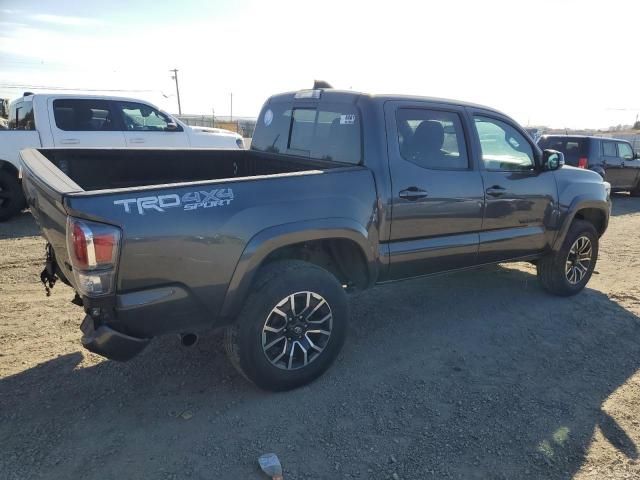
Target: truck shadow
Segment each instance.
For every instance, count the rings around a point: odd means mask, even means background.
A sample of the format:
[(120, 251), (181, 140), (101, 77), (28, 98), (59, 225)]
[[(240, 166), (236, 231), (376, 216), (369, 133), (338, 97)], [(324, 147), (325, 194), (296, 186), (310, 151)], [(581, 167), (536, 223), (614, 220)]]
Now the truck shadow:
[(347, 473), (353, 478), (387, 478), (397, 472), (400, 478), (541, 478), (570, 479), (581, 466), (596, 432), (627, 461), (638, 460), (638, 446), (625, 430), (625, 421), (606, 409), (611, 395), (624, 395), (627, 381), (640, 367), (640, 319), (592, 288), (573, 298), (555, 298), (541, 291), (529, 266), (501, 267), (400, 283), (354, 295), (351, 302), (352, 318), (348, 340), (338, 362), (318, 382), (292, 392), (272, 395), (255, 389), (233, 370), (222, 353), (219, 333), (206, 334), (192, 350), (179, 349), (177, 339), (160, 338), (131, 363), (100, 362), (89, 354), (73, 352), (0, 380), (0, 471), (17, 472), (16, 478), (32, 478), (45, 471), (48, 478), (127, 478), (133, 461), (140, 477), (187, 476), (210, 478), (212, 470), (224, 466), (223, 478), (261, 478), (256, 468), (256, 457), (267, 451), (278, 452), (288, 478), (326, 478)]
[(33, 236), (39, 236), (40, 232), (39, 228), (30, 212), (27, 209), (16, 216), (6, 221), (0, 223), (0, 239), (16, 239)]
[(612, 216), (618, 216), (636, 213), (640, 213), (640, 197), (633, 197), (626, 193), (621, 192), (621, 193), (611, 193), (612, 207)]

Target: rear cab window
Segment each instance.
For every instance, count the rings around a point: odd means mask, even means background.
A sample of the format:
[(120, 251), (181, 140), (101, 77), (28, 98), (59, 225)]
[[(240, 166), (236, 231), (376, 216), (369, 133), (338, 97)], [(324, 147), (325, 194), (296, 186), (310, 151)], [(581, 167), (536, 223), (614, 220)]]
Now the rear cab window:
[(354, 105), (347, 103), (320, 102), (316, 105), (297, 104), (289, 102), (270, 102), (261, 112), (250, 149), (263, 152), (285, 154), (323, 160), (329, 160), (351, 164), (361, 164), (361, 127), (360, 114)]

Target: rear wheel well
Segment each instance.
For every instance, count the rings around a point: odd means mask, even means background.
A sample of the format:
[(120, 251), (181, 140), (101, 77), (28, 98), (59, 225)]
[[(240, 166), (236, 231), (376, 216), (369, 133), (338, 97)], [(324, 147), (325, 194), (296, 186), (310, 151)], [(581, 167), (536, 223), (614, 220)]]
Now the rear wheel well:
[(11, 163), (7, 161), (3, 160), (0, 159), (0, 170), (6, 171), (11, 173), (18, 177), (19, 172), (17, 167)]
[(575, 214), (574, 219), (584, 220), (592, 224), (600, 236), (604, 233), (605, 227), (605, 223), (606, 217), (604, 212), (599, 209), (595, 208), (587, 208), (580, 210)]
[(308, 241), (289, 245), (277, 249), (269, 254), (262, 263), (261, 267), (278, 260), (293, 259), (305, 261), (320, 266), (334, 275), (342, 285), (362, 289), (368, 285), (369, 275), (365, 257), (359, 245), (353, 240), (338, 238)]

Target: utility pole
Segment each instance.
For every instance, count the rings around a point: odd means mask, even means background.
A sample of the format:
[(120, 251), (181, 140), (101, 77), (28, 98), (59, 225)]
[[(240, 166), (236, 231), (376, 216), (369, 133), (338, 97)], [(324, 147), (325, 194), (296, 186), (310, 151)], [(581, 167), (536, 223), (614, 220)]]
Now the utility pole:
[(231, 91), (230, 96), (230, 121), (233, 122), (233, 94)]
[(180, 116), (182, 114), (181, 109), (181, 108), (178, 79), (178, 69), (173, 69), (168, 71), (173, 72), (172, 79), (176, 80), (175, 81), (178, 106), (178, 111)]

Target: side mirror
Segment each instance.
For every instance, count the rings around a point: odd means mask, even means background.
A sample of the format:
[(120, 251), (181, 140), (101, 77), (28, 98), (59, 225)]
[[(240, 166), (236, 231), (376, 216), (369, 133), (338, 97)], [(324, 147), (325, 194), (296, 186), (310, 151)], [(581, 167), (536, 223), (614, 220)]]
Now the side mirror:
[(633, 157), (634, 161), (636, 159), (640, 159), (640, 153), (636, 152), (635, 151)]
[(176, 123), (174, 122), (169, 122), (165, 128), (165, 131), (177, 131), (178, 129), (178, 127)]
[(543, 171), (549, 171), (556, 170), (564, 166), (565, 162), (563, 153), (555, 150), (549, 149), (544, 149), (542, 157), (542, 162), (541, 166)]

